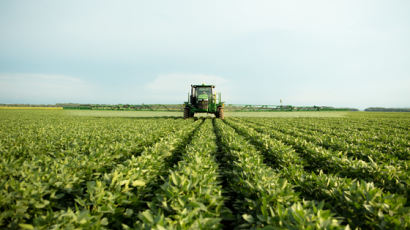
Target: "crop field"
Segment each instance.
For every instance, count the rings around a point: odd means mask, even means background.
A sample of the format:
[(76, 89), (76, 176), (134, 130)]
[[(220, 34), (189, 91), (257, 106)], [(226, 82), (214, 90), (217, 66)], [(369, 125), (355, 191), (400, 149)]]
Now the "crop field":
[(212, 229), (410, 229), (409, 193), (410, 113), (325, 112), (281, 113), (228, 113), (225, 121), (207, 116), (183, 120), (182, 114), (159, 113), (154, 116), (147, 112), (141, 116), (131, 112), (40, 110), (0, 110), (0, 229)]

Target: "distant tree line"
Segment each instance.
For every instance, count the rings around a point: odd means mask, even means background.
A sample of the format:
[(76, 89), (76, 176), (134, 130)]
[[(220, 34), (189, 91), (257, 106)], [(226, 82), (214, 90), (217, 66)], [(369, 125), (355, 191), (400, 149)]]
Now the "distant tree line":
[[(57, 104), (65, 109), (98, 110), (131, 110), (154, 111), (183, 111), (183, 104), (118, 104), (114, 105), (102, 104)], [(300, 106), (282, 105), (278, 106), (272, 105), (243, 105), (227, 104), (225, 106), (225, 110), (234, 112), (237, 111), (358, 111), (358, 109), (352, 108), (337, 108), (329, 106)]]
[(49, 104), (0, 104), (0, 106), (9, 107), (61, 107), (63, 106), (58, 106), (56, 103), (55, 105)]
[(72, 103), (68, 104), (67, 103), (63, 104), (57, 104), (57, 105), (62, 107), (65, 109), (69, 109), (92, 110), (111, 110), (132, 111), (182, 111), (183, 109), (183, 105), (181, 104), (76, 104)]
[(358, 109), (354, 108), (339, 108), (328, 106), (303, 106), (281, 105), (241, 105), (229, 104), (225, 106), (226, 111), (359, 111)]
[[(183, 104), (90, 104), (68, 103), (58, 103), (56, 104), (0, 104), (0, 106), (19, 107), (62, 107), (65, 109), (98, 110), (127, 110), (158, 111), (183, 111)], [(360, 111), (355, 108), (339, 108), (328, 106), (303, 106), (281, 105), (253, 105), (225, 104), (225, 110), (234, 112), (235, 111)], [(395, 108), (373, 107), (369, 107), (363, 111), (376, 112), (410, 112), (410, 108)]]
[(410, 108), (392, 108), (376, 107), (368, 107), (370, 108), (366, 108), (365, 111), (374, 112), (410, 112)]

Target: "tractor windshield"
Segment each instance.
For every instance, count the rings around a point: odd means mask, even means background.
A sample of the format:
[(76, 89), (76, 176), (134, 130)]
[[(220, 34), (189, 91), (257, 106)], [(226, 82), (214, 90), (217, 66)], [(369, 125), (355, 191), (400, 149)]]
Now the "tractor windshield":
[(212, 95), (212, 89), (209, 87), (201, 87), (197, 88), (197, 95), (199, 99), (210, 99)]

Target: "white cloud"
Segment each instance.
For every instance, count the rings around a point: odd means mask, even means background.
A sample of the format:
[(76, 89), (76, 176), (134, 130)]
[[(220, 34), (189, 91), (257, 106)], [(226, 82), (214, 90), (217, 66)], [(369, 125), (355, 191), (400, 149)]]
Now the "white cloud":
[(175, 73), (172, 74), (164, 74), (160, 75), (152, 81), (145, 85), (144, 89), (150, 96), (150, 98), (160, 103), (181, 103), (185, 100), (187, 100), (187, 94), (190, 90), (191, 84), (208, 84), (215, 85), (216, 92), (222, 92), (223, 97), (229, 94), (229, 81), (219, 76), (203, 74), (197, 74)]
[(0, 102), (17, 103), (47, 103), (51, 104), (61, 102), (83, 102), (92, 101), (95, 96), (95, 87), (81, 79), (69, 76), (62, 75), (42, 74), (16, 74), (0, 73)]

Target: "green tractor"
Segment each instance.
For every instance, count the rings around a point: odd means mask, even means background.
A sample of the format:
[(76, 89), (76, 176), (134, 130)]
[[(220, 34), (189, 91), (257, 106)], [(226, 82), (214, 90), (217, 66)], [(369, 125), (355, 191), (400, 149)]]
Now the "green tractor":
[(184, 118), (188, 118), (193, 117), (195, 113), (210, 113), (215, 114), (215, 117), (222, 119), (224, 119), (224, 104), (221, 100), (221, 95), (222, 94), (218, 93), (218, 101), (216, 95), (216, 93), (212, 90), (216, 87), (213, 85), (207, 85), (201, 84), (203, 85), (191, 85), (191, 92), (188, 96), (188, 102), (184, 102)]

